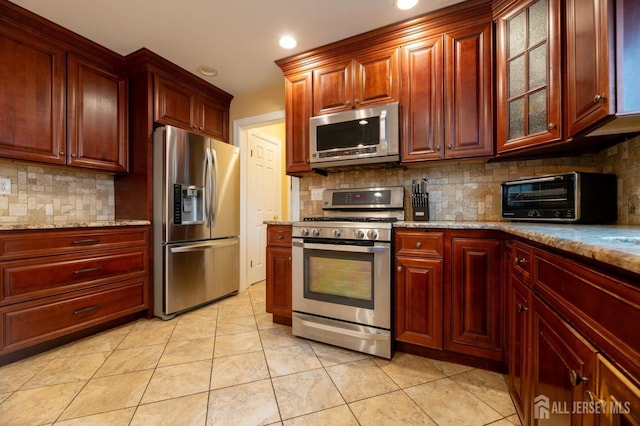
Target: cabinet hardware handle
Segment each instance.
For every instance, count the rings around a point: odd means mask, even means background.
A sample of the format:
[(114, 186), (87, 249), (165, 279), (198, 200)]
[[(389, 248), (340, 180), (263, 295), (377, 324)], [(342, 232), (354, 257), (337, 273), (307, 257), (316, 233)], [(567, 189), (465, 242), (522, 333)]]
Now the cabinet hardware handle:
[(360, 103), (359, 98), (355, 98), (354, 101), (355, 104), (359, 103), (359, 101)]
[(101, 270), (101, 267), (95, 267), (91, 268), (88, 268), (80, 270), (73, 271), (73, 274), (81, 274), (85, 273), (96, 272)]
[(592, 392), (588, 390), (583, 393), (584, 397), (588, 402), (593, 403), (604, 404), (605, 401), (603, 399), (596, 397), (596, 395)]
[(72, 159), (73, 158), (76, 158), (76, 154), (71, 154)]
[(518, 312), (521, 313), (526, 312), (528, 309), (528, 307), (522, 304), (518, 304), (517, 309)]
[(347, 101), (346, 104), (348, 106), (352, 105), (351, 104), (351, 101)]
[(71, 245), (91, 245), (99, 243), (101, 241), (98, 239), (85, 239), (81, 240), (76, 240), (72, 241)]
[(278, 240), (280, 240), (284, 239), (284, 235), (282, 234), (278, 234), (277, 237)]
[(555, 129), (556, 128), (556, 124), (552, 122), (550, 122), (548, 126), (548, 129), (551, 130)]
[(598, 103), (604, 100), (605, 98), (605, 96), (601, 94), (597, 94), (594, 96), (593, 103)]
[(403, 271), (403, 267), (402, 266), (398, 266), (397, 269), (398, 272), (402, 272)]
[(64, 156), (65, 154), (65, 152), (64, 151), (60, 151), (59, 154), (60, 156)]
[(569, 373), (570, 379), (571, 384), (575, 387), (584, 382), (588, 382), (588, 378), (580, 375), (576, 370), (570, 369)]
[(418, 250), (419, 249), (422, 247), (422, 242), (418, 241), (419, 242), (416, 242), (415, 246)]
[(527, 259), (524, 257), (519, 259), (517, 256), (514, 259), (514, 265), (523, 265), (527, 263)]
[(292, 257), (290, 255), (288, 258), (289, 261), (292, 261)]
[(73, 315), (77, 315), (94, 311), (98, 310), (103, 306), (100, 304), (96, 304), (98, 305), (95, 305), (80, 309), (73, 311)]
[(436, 151), (439, 151), (437, 152), (441, 151), (441, 146), (439, 145), (437, 146), (436, 147)]
[(448, 144), (448, 149), (453, 149), (453, 144)]

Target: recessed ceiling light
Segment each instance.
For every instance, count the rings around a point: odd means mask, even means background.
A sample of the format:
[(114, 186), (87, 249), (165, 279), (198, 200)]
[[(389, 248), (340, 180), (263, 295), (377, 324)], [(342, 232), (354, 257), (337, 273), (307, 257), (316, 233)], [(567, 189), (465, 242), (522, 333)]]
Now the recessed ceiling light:
[(218, 71), (214, 68), (209, 66), (207, 66), (202, 65), (197, 67), (197, 71), (201, 74), (208, 77), (214, 77), (218, 75)]
[(412, 8), (417, 5), (417, 4), (419, 0), (394, 0), (394, 7), (400, 10), (407, 10)]
[(287, 49), (292, 49), (296, 47), (297, 46), (297, 42), (292, 36), (286, 35), (282, 37), (281, 37), (279, 41), (279, 44), (282, 48)]

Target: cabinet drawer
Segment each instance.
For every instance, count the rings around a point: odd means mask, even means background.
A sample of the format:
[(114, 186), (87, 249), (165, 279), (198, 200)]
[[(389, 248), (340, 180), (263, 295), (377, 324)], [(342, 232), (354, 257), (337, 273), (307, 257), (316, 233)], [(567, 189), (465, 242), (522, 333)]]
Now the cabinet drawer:
[(407, 255), (416, 255), (424, 257), (442, 257), (444, 252), (443, 247), (443, 232), (438, 232), (404, 231), (396, 231), (395, 240), (395, 248), (396, 254)]
[(530, 284), (530, 268), (531, 268), (533, 252), (531, 247), (520, 243), (514, 240), (512, 247), (512, 273), (516, 273), (522, 278), (525, 283)]
[(269, 245), (290, 247), (292, 243), (292, 227), (283, 225), (272, 225), (267, 227), (267, 244)]
[(142, 248), (136, 251), (112, 252), (99, 256), (88, 257), (72, 256), (58, 256), (50, 258), (39, 258), (23, 261), (11, 261), (0, 264), (0, 276), (2, 284), (0, 295), (0, 305), (4, 305), (85, 287), (89, 285), (95, 285), (114, 278), (123, 279), (138, 275), (146, 270), (147, 261), (146, 250)]
[(121, 247), (130, 247), (134, 245), (147, 245), (149, 237), (148, 229), (139, 227), (134, 229), (128, 228), (124, 229), (94, 230), (55, 231), (43, 230), (0, 233), (0, 260), (41, 256), (47, 256), (59, 254), (75, 253), (80, 250), (92, 250)]
[(67, 334), (81, 329), (146, 309), (144, 297), (144, 280), (130, 282), (124, 285), (89, 294), (82, 295), (65, 300), (60, 297), (42, 300), (40, 304), (27, 307), (13, 306), (4, 309), (1, 316), (3, 335), (1, 352), (14, 350)]

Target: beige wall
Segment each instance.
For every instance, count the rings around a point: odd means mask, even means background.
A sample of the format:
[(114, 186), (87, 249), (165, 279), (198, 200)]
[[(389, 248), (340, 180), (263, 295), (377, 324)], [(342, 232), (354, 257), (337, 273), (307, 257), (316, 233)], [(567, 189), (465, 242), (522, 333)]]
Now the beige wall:
[(618, 176), (618, 225), (640, 225), (640, 136), (632, 140), (621, 143), (595, 155), (538, 160), (497, 162), (493, 163), (451, 162), (440, 162), (408, 170), (398, 169), (343, 172), (330, 174), (326, 177), (316, 176), (303, 178), (300, 183), (300, 217), (322, 215), (321, 201), (311, 201), (311, 188), (349, 188), (379, 186), (404, 186), (406, 218), (411, 221), (412, 213), (409, 197), (412, 180), (426, 178), (428, 183), (430, 219), (442, 221), (501, 221), (501, 182), (505, 180), (536, 175), (576, 171), (588, 171), (614, 173)]

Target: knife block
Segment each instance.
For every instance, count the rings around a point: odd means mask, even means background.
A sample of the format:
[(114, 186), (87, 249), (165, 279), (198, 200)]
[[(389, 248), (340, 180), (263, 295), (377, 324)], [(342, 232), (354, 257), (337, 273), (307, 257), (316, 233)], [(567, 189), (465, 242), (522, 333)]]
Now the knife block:
[(419, 193), (420, 197), (414, 197), (412, 201), (412, 211), (413, 221), (429, 221), (429, 212), (428, 193), (424, 193), (420, 195)]

